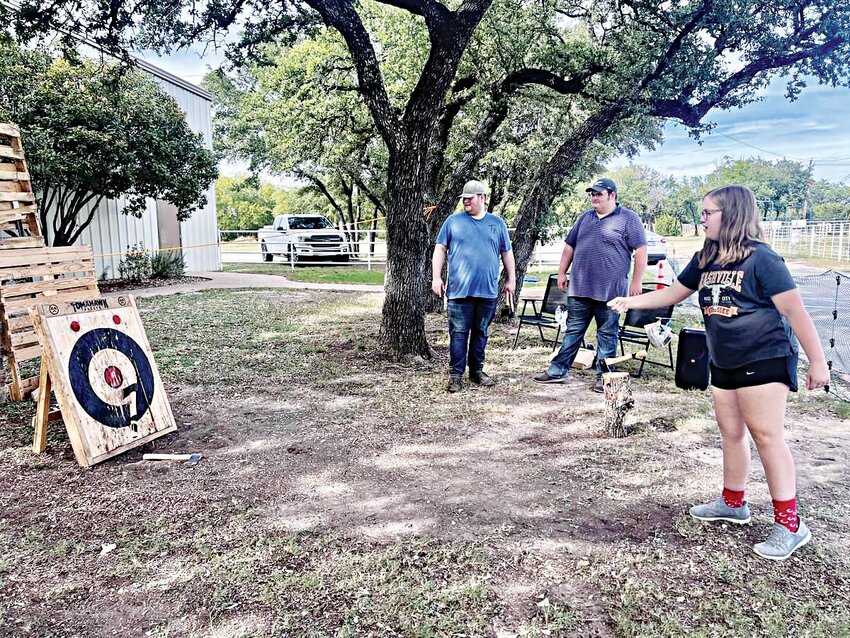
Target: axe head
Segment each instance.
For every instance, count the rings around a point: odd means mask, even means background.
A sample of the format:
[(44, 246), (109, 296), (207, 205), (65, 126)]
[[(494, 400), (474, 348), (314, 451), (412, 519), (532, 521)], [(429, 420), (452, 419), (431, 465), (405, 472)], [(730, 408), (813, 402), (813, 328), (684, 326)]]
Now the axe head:
[(194, 453), (189, 456), (190, 457), (186, 460), (185, 465), (192, 466), (196, 464), (200, 461), (202, 457), (202, 453)]

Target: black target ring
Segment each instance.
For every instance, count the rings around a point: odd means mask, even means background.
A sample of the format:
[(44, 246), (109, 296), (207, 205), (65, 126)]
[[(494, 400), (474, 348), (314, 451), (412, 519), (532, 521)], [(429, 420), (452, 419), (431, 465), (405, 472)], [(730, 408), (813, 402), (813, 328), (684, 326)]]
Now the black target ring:
[[(87, 414), (103, 425), (114, 428), (130, 427), (148, 411), (154, 394), (155, 384), (152, 368), (144, 351), (135, 340), (123, 333), (109, 328), (96, 328), (82, 335), (72, 349), (69, 361), (69, 378), (75, 397)], [(89, 380), (89, 369), (95, 353), (107, 349), (117, 350), (128, 357), (133, 364), (137, 380), (136, 385), (126, 389), (127, 395), (135, 390), (135, 416), (131, 418), (129, 405), (112, 405), (102, 400), (94, 391)]]

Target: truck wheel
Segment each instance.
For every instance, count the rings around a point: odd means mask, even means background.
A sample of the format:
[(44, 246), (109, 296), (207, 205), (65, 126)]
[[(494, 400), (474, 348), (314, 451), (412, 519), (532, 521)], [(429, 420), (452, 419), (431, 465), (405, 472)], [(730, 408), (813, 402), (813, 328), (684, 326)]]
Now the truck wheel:
[(350, 254), (343, 254), (345, 255), (340, 255), (336, 257), (335, 256), (335, 261), (344, 263), (348, 262), (350, 258)]
[(262, 241), (261, 246), (261, 250), (262, 260), (265, 262), (271, 262), (273, 259), (273, 255), (269, 252), (266, 243)]

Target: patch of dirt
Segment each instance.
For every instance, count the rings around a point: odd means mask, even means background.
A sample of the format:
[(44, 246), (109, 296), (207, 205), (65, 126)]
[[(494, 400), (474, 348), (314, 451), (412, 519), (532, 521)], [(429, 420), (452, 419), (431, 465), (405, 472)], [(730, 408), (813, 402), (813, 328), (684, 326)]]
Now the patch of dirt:
[[(762, 469), (755, 461), (747, 496), (754, 509), (754, 524), (737, 528), (696, 523), (686, 515), (689, 505), (714, 497), (721, 487), (722, 458), (708, 394), (675, 390), (668, 372), (648, 372), (632, 381), (635, 406), (627, 418), (636, 434), (620, 440), (602, 438), (604, 397), (591, 392), (593, 374), (577, 373), (564, 385), (538, 385), (530, 377), (545, 366), (548, 352), (530, 341), (513, 351), (513, 328), (494, 325), (486, 370), (498, 383), (493, 389), (471, 385), (455, 396), (445, 393), (447, 346), (444, 316), (427, 318), (437, 360), (407, 368), (375, 358), (380, 299), (371, 295), (243, 292), (149, 301), (146, 323), (158, 359), (184, 366), (162, 368), (179, 431), (87, 470), (77, 468), (63, 429), (52, 423), (46, 456), (29, 453), (31, 409), (19, 404), (0, 411), (0, 617), (2, 635), (107, 636), (414, 635), (391, 611), (443, 627), (431, 635), (668, 635), (709, 627), (708, 635), (764, 635), (760, 612), (781, 598), (787, 617), (798, 620), (814, 610), (829, 620), (847, 613), (848, 562), (843, 553), (850, 527), (847, 423), (826, 415), (824, 394), (802, 393), (789, 403), (788, 436), (797, 460), (801, 504), (816, 541), (783, 565), (767, 565), (753, 556), (748, 546), (764, 537), (771, 523), (770, 500)], [(143, 452), (203, 452), (199, 465), (141, 461)], [(213, 348), (202, 330), (217, 319), (200, 313), (215, 299), (227, 348)], [(374, 581), (399, 565), (416, 573), (418, 580)], [(724, 624), (730, 597), (736, 600), (740, 633)], [(167, 340), (193, 310), (199, 330), (180, 328), (181, 340)], [(236, 376), (234, 362), (256, 374)], [(801, 572), (810, 587), (798, 588)]]
[(182, 276), (178, 277), (146, 279), (135, 281), (120, 279), (111, 279), (98, 281), (98, 288), (103, 293), (107, 293), (146, 288), (153, 288), (205, 281), (209, 281), (209, 279), (204, 277), (188, 276)]

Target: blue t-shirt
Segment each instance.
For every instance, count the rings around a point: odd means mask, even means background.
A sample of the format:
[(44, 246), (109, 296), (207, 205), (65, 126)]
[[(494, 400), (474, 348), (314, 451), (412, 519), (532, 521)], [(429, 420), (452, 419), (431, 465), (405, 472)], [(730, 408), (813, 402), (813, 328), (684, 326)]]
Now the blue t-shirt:
[(695, 255), (678, 277), (678, 281), (687, 288), (698, 291), (699, 302), (704, 316), (710, 357), (716, 367), (728, 369), (743, 366), (755, 361), (792, 355), (796, 352), (796, 339), (791, 335), (790, 327), (773, 304), (771, 297), (795, 288), (795, 284), (782, 258), (765, 243), (755, 243), (753, 252), (743, 260), (725, 265), (710, 264), (705, 270), (698, 267), (699, 253)]
[(489, 212), (480, 220), (476, 220), (466, 212), (458, 212), (448, 217), (440, 229), (435, 242), (448, 248), (448, 267), (447, 298), (452, 299), (471, 297), (494, 299), (498, 297), (498, 282), (501, 254), (512, 250), (508, 229), (503, 219)]
[(632, 210), (618, 205), (612, 212), (600, 219), (593, 208), (581, 214), (564, 241), (574, 249), (569, 288), (569, 296), (590, 298), (599, 301), (606, 302), (616, 297), (628, 295), (628, 277), (633, 251), (647, 243), (644, 229), (638, 215)]

